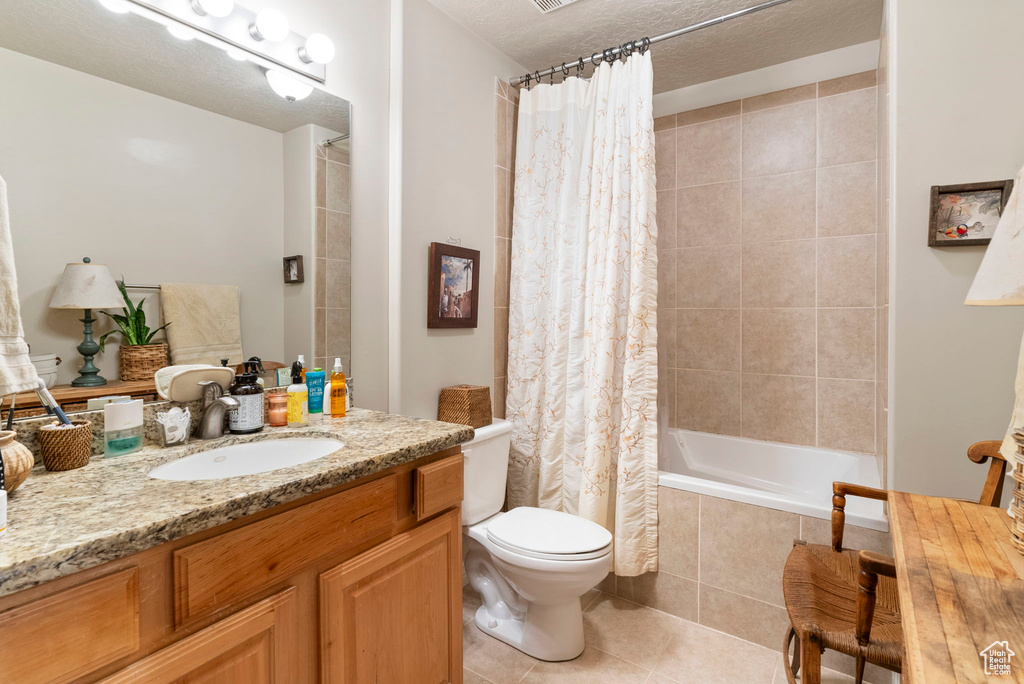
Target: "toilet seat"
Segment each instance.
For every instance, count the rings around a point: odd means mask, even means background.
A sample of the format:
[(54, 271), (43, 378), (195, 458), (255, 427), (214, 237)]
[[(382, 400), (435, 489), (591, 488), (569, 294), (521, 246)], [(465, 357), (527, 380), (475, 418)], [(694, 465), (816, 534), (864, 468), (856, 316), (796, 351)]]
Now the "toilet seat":
[(562, 512), (530, 507), (520, 507), (495, 517), (487, 526), (486, 534), (489, 542), (510, 552), (531, 558), (564, 561), (584, 561), (602, 557), (611, 552), (612, 535), (602, 526), (574, 515)]

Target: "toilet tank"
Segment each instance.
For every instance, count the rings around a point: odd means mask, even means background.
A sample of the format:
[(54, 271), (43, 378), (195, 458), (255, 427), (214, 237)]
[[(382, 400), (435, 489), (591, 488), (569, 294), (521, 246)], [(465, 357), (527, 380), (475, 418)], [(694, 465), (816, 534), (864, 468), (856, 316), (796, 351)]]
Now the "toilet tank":
[(464, 526), (474, 524), (499, 512), (504, 504), (512, 425), (508, 421), (495, 418), (493, 424), (475, 429), (475, 437), (469, 442), (462, 445), (464, 456), (464, 496), (462, 512), (462, 519)]

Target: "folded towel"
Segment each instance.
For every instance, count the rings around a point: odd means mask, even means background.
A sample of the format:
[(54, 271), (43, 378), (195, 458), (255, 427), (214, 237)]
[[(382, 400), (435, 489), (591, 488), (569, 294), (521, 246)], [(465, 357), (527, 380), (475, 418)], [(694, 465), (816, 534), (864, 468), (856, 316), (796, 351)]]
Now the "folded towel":
[(5, 181), (0, 176), (0, 397), (37, 388), (38, 382), (36, 370), (29, 358), (29, 349), (23, 338), (24, 334), (21, 318), (11, 234)]
[(221, 359), (227, 358), (232, 366), (243, 361), (240, 326), (240, 296), (239, 287), (231, 286), (192, 284), (161, 284), (161, 304), (164, 321), (168, 322), (167, 334), (172, 363), (176, 365), (208, 364), (220, 365)]
[(192, 401), (202, 397), (202, 387), (199, 383), (210, 380), (217, 381), (225, 391), (230, 386), (235, 376), (234, 369), (205, 364), (168, 366), (156, 371), (154, 376), (157, 392), (162, 399), (180, 402)]

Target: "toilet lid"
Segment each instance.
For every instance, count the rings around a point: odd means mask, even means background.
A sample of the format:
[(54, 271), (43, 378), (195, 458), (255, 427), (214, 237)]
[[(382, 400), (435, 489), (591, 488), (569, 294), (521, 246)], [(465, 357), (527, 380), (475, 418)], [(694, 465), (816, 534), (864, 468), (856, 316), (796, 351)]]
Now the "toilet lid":
[(582, 554), (591, 555), (608, 547), (612, 541), (612, 535), (602, 526), (577, 516), (562, 512), (529, 507), (518, 507), (498, 517), (487, 526), (487, 535), (492, 541), (512, 550), (518, 550), (533, 554), (556, 555), (561, 557)]

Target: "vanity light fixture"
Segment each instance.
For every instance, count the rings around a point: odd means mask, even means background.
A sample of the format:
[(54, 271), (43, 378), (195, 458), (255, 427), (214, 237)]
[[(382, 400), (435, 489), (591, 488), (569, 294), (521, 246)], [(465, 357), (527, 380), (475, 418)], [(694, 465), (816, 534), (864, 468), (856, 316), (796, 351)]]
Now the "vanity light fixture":
[(268, 8), (257, 13), (256, 18), (250, 27), (250, 33), (255, 40), (260, 41), (264, 40), (276, 43), (284, 40), (291, 34), (288, 21), (284, 14), (277, 10)]
[(234, 0), (191, 0), (191, 6), (196, 13), (202, 16), (210, 16), (220, 18), (226, 17), (231, 14), (234, 9)]
[(299, 49), (298, 53), (301, 60), (306, 63), (316, 63), (325, 65), (332, 61), (335, 55), (335, 47), (332, 41), (325, 35), (321, 33), (314, 33), (307, 38), (303, 47)]
[(267, 80), (272, 90), (277, 94), (289, 102), (295, 102), (303, 99), (307, 97), (312, 93), (313, 87), (307, 84), (290, 77), (279, 71), (273, 70), (266, 70), (266, 76)]
[(226, 54), (232, 59), (236, 61), (246, 61), (248, 58), (245, 52), (241, 50), (234, 48), (229, 48), (225, 49)]

